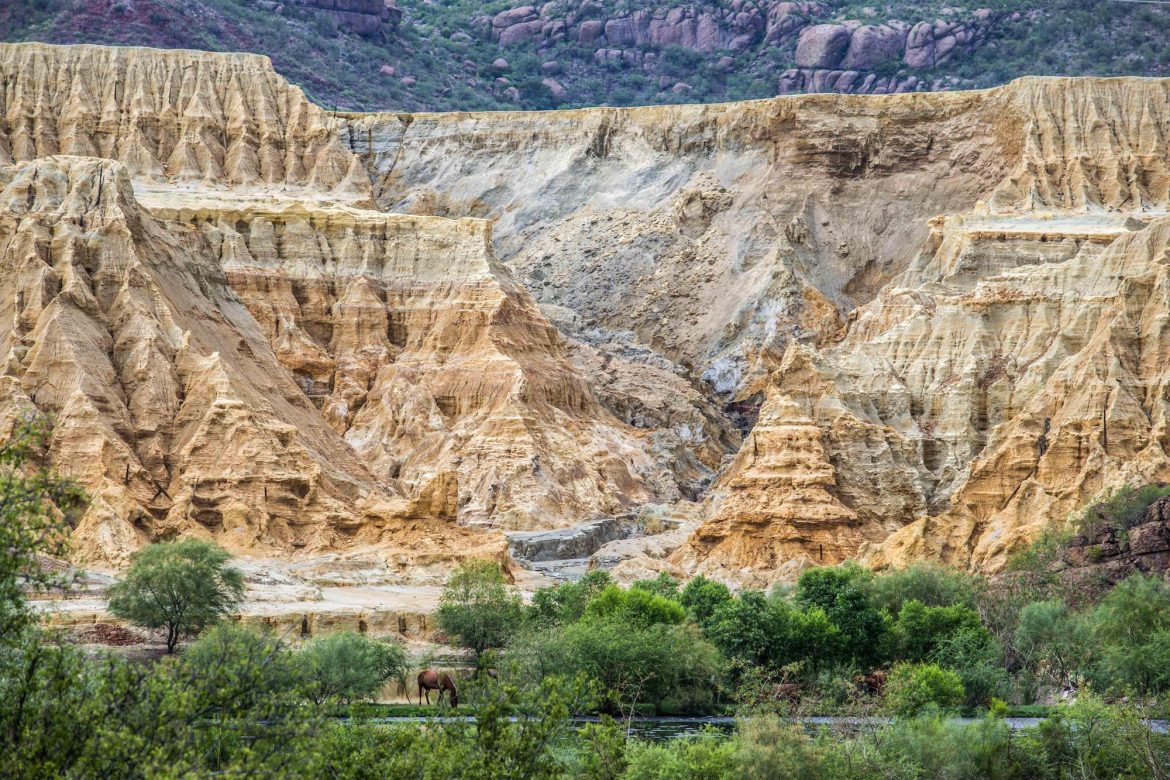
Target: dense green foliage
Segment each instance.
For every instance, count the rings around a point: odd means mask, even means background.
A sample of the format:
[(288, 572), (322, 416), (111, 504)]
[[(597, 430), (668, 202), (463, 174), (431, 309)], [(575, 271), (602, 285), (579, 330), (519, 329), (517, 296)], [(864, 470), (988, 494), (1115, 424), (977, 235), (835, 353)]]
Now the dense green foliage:
[(522, 600), (515, 588), (509, 586), (499, 565), (493, 561), (472, 561), (459, 568), (449, 579), (442, 595), (438, 615), (439, 624), (443, 631), (479, 656), (489, 649), (502, 647), (519, 627), (522, 614)]
[(958, 673), (931, 663), (915, 664), (903, 662), (895, 665), (890, 673), (886, 693), (886, 707), (890, 712), (904, 717), (918, 715), (929, 709), (936, 709), (944, 712), (957, 710), (964, 698), (965, 691)]
[(231, 556), (215, 544), (187, 537), (179, 541), (149, 545), (136, 554), (123, 579), (110, 589), (109, 609), (115, 615), (149, 629), (165, 628), (167, 650), (172, 653), (180, 637), (193, 635), (234, 612), (244, 596), (243, 576), (238, 570), (228, 566)]
[(334, 700), (346, 704), (373, 699), (387, 681), (397, 681), (401, 687), (405, 688), (409, 663), (405, 650), (399, 645), (377, 640), (354, 632), (339, 632), (313, 640), (301, 653), (305, 656), (306, 690), (308, 696), (314, 703), (321, 704)]
[(29, 625), (31, 616), (26, 604), (26, 592), (47, 590), (62, 585), (59, 576), (46, 566), (42, 556), (59, 556), (64, 552), (67, 530), (85, 501), (82, 493), (74, 484), (55, 475), (42, 465), (48, 430), (43, 420), (31, 415), (17, 420), (7, 440), (0, 448), (0, 550), (5, 551), (0, 557), (0, 636), (14, 635)]

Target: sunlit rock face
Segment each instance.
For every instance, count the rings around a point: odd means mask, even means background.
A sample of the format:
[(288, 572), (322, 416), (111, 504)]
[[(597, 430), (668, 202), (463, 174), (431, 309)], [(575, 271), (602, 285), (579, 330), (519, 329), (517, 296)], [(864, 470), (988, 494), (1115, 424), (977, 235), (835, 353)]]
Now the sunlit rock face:
[[(141, 544), (176, 533), (210, 535), (237, 551), (295, 554), (372, 545), (411, 556), (504, 555), (501, 536), (462, 530), (475, 524), (493, 528), (557, 526), (679, 495), (670, 470), (650, 454), (646, 434), (620, 421), (599, 404), (589, 383), (569, 360), (567, 343), (493, 254), (490, 225), (482, 220), (393, 215), (371, 210), (366, 174), (321, 113), (275, 75), (263, 59), (193, 53), (11, 46), (2, 51), (15, 85), (6, 94), (3, 249), (8, 320), (5, 409), (9, 418), (36, 410), (54, 415), (54, 463), (88, 489), (94, 501), (74, 536), (79, 559), (117, 564)], [(62, 151), (123, 159), (56, 155)], [(120, 85), (102, 99), (107, 80)]]
[(681, 572), (702, 571), (740, 582), (789, 576), (799, 566), (860, 556), (879, 566), (926, 556), (991, 569), (1045, 526), (1114, 483), (1166, 476), (1160, 432), (1161, 340), (1145, 340), (1160, 315), (1158, 245), (1167, 199), (1168, 84), (1153, 79), (1026, 79), (1000, 89), (974, 93), (853, 98), (810, 96), (739, 104), (530, 114), (375, 116), (352, 119), (380, 204), (403, 210), (493, 217), (502, 255), (541, 301), (575, 309), (586, 328), (628, 332), (705, 379), (730, 412), (760, 407), (758, 424), (712, 484), (704, 525), (671, 559)]
[(500, 530), (566, 527), (655, 505), (701, 522), (685, 543), (631, 566), (765, 585), (813, 564), (860, 558), (878, 567), (926, 557), (987, 569), (1093, 495), (1120, 482), (1170, 478), (1164, 447), (1170, 110), (1166, 81), (1135, 79), (1027, 79), (987, 92), (875, 96), (811, 95), (735, 104), (517, 114), (330, 114), (311, 104), (258, 56), (8, 44), (0, 48), (0, 310), (5, 369), (0, 385), (3, 420), (35, 409), (53, 415), (52, 462), (84, 485), (94, 500), (75, 532), (77, 557), (116, 565), (142, 544), (180, 532), (214, 537), (235, 550), (282, 556), (375, 551), (405, 580), (417, 560), (430, 572), (469, 555), (505, 556)]

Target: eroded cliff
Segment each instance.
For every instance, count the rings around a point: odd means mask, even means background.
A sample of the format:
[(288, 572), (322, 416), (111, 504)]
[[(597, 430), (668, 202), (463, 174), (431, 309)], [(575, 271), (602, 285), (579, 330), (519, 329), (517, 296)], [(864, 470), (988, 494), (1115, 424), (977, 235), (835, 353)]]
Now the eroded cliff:
[(405, 577), (412, 557), (503, 555), (502, 537), (462, 530), (471, 524), (495, 528), (556, 526), (680, 495), (669, 466), (651, 454), (645, 434), (608, 413), (571, 360), (565, 340), (494, 257), (488, 222), (371, 212), (370, 185), (360, 161), (344, 148), (334, 122), (271, 72), (263, 58), (133, 50), (5, 46), (4, 185), (4, 305), (8, 310), (5, 410), (9, 416), (37, 411), (53, 416), (53, 462), (84, 485), (94, 499), (75, 534), (79, 559), (116, 565), (141, 544), (177, 533), (210, 534), (237, 552), (283, 555), (372, 546), (397, 556)]
[(174, 533), (211, 534), (237, 549), (284, 555), (332, 550), (393, 549), (406, 570), (412, 555), (503, 554), (499, 536), (465, 528), (552, 528), (650, 505), (700, 499), (703, 522), (686, 543), (648, 566), (766, 584), (810, 564), (860, 556), (878, 566), (926, 556), (991, 569), (1048, 523), (1118, 481), (1166, 479), (1165, 420), (1170, 103), (1166, 81), (1030, 79), (985, 92), (880, 96), (804, 96), (736, 104), (518, 114), (328, 114), (252, 56), (20, 45), (0, 47), (3, 285), (6, 415), (36, 407), (55, 416), (53, 459), (96, 497), (76, 534), (84, 557), (115, 562), (140, 544)]

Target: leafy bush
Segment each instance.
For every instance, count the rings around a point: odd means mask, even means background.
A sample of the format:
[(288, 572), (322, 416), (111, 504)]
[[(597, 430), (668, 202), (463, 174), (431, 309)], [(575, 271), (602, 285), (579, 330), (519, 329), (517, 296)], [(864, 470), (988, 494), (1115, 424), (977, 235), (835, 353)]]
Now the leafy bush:
[(944, 607), (954, 605), (962, 605), (974, 608), (976, 601), (976, 579), (970, 574), (935, 564), (917, 563), (905, 569), (882, 574), (873, 578), (870, 588), (873, 605), (879, 610), (884, 609), (896, 618), (905, 602), (914, 600), (930, 607)]
[(852, 562), (841, 566), (807, 569), (799, 578), (796, 593), (796, 601), (802, 608), (819, 607), (841, 634), (838, 644), (838, 660), (871, 666), (881, 661), (888, 652), (888, 620), (870, 601), (870, 583), (873, 575)]
[(1073, 517), (1073, 523), (1079, 533), (1090, 539), (1094, 538), (1104, 529), (1127, 530), (1143, 521), (1148, 507), (1160, 498), (1170, 495), (1170, 485), (1147, 485), (1137, 488), (1125, 484), (1106, 497), (1099, 503), (1089, 505)]
[(1156, 778), (1165, 776), (1166, 767), (1170, 766), (1170, 735), (1153, 731), (1144, 720), (1150, 714), (1139, 710), (1107, 705), (1100, 698), (1083, 691), (1075, 703), (1051, 715), (1035, 729), (1026, 733), (1019, 751), (1034, 755), (1040, 765), (1048, 768), (1048, 776), (1110, 780), (1114, 778)]
[(646, 591), (670, 600), (679, 601), (680, 593), (677, 579), (664, 572), (660, 572), (658, 576), (652, 579), (640, 580), (633, 583), (630, 589)]
[(885, 695), (885, 706), (892, 713), (900, 716), (913, 717), (928, 709), (946, 711), (955, 709), (962, 704), (965, 694), (961, 679), (956, 672), (942, 668), (933, 663), (921, 664), (899, 663), (893, 667), (888, 677)]
[(599, 592), (613, 583), (612, 577), (605, 570), (593, 570), (585, 574), (579, 581), (562, 583), (552, 587), (540, 588), (533, 595), (532, 601), (527, 613), (529, 621), (539, 626), (563, 625), (573, 622), (581, 618), (589, 601)]
[(930, 659), (950, 637), (962, 631), (985, 631), (976, 612), (968, 606), (958, 604), (942, 607), (927, 606), (916, 600), (909, 600), (904, 603), (893, 626), (893, 632), (899, 659), (921, 662)]
[(714, 780), (738, 778), (742, 776), (739, 772), (736, 757), (736, 744), (717, 732), (713, 732), (694, 737), (680, 738), (664, 743), (632, 741), (627, 751), (628, 768), (623, 776), (627, 780)]
[(725, 585), (709, 580), (705, 576), (700, 575), (691, 579), (682, 590), (679, 596), (679, 600), (692, 618), (702, 627), (714, 614), (718, 608), (732, 599), (731, 591)]
[(641, 628), (657, 624), (680, 624), (685, 620), (686, 614), (684, 608), (677, 602), (656, 594), (646, 589), (625, 589), (612, 585), (605, 588), (588, 602), (585, 612), (586, 617), (613, 619), (629, 626)]
[(243, 575), (237, 570), (228, 566), (231, 556), (217, 545), (198, 539), (189, 538), (174, 542), (153, 544), (137, 553), (123, 579), (110, 589), (109, 609), (115, 615), (147, 628), (166, 628), (167, 651), (172, 653), (180, 637), (193, 635), (233, 613), (243, 599), (244, 591)]
[(509, 586), (498, 563), (486, 560), (479, 560), (465, 563), (451, 575), (443, 591), (438, 612), (438, 622), (443, 631), (464, 646), (473, 650), (478, 658), (488, 649), (503, 647), (507, 641), (520, 627), (523, 615), (523, 607), (521, 597), (514, 587)]
[(1094, 612), (1095, 637), (1102, 647), (1102, 666), (1110, 682), (1117, 687), (1130, 687), (1142, 693), (1170, 689), (1170, 584), (1152, 576), (1134, 575), (1119, 583), (1104, 599)]
[[(245, 691), (249, 701), (238, 703), (248, 707), (266, 697), (282, 695), (298, 696), (306, 679), (303, 668), (289, 648), (272, 633), (234, 623), (222, 623), (205, 632), (182, 652), (182, 664), (193, 670), (205, 670), (206, 675), (228, 675), (247, 678), (246, 688), (238, 678), (233, 684), (225, 679), (213, 684), (222, 686), (230, 685)], [(214, 682), (209, 678), (207, 685)]]
[(404, 687), (409, 664), (405, 650), (399, 645), (373, 639), (354, 632), (341, 632), (313, 640), (300, 654), (303, 660), (307, 694), (314, 703), (322, 704), (328, 701), (339, 701), (345, 704), (373, 698), (387, 681), (396, 680)]
[(1089, 627), (1084, 619), (1072, 613), (1064, 603), (1059, 601), (1042, 601), (1029, 604), (1021, 610), (1014, 644), (1024, 664), (1035, 674), (1058, 688), (1062, 688), (1070, 684), (1077, 669), (1085, 667), (1090, 649), (1089, 636)]
[(981, 626), (979, 628), (963, 630), (949, 636), (938, 645), (930, 660), (959, 674), (965, 692), (964, 709), (974, 711), (988, 707), (994, 698), (1005, 699), (1010, 696), (1011, 679), (1005, 667), (1004, 650), (999, 641)]
[(580, 673), (595, 681), (613, 698), (614, 706), (625, 713), (637, 704), (650, 703), (659, 711), (669, 702), (673, 708), (693, 711), (707, 708), (712, 701), (721, 665), (719, 652), (691, 626), (664, 623), (626, 622), (620, 612), (608, 616), (592, 615), (565, 626), (531, 632), (515, 640), (509, 648), (509, 657), (520, 666), (513, 672), (520, 679), (537, 679), (552, 675), (572, 677)]

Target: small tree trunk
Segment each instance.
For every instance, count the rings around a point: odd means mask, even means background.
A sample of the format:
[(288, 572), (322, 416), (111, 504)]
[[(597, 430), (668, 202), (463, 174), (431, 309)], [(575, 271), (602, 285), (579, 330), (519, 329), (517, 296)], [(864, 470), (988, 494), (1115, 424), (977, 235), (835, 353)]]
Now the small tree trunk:
[(176, 627), (172, 626), (168, 626), (167, 647), (167, 654), (173, 654), (178, 640), (178, 632)]

